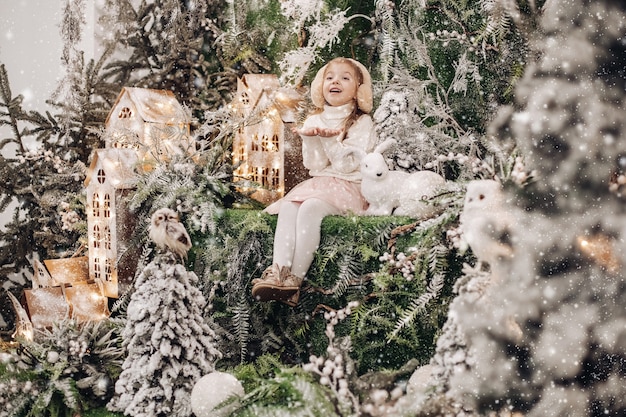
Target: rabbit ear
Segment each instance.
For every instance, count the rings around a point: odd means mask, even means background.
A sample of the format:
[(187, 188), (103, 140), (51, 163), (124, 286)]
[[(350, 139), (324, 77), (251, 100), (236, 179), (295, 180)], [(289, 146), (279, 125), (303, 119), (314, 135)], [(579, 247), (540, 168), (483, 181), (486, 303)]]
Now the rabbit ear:
[(398, 142), (394, 139), (388, 139), (383, 142), (379, 144), (375, 147), (374, 152), (382, 154), (392, 146)]

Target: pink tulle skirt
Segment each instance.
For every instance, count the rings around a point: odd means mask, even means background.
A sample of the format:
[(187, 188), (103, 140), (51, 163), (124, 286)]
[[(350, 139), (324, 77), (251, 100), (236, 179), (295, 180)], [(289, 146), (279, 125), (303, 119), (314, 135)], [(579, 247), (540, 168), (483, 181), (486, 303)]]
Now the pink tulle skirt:
[(311, 198), (318, 198), (336, 207), (344, 214), (351, 212), (358, 214), (363, 214), (368, 207), (368, 203), (362, 195), (360, 189), (360, 183), (345, 180), (332, 177), (318, 176), (306, 180), (297, 185), (282, 198), (266, 207), (264, 211), (271, 214), (278, 214), (282, 201), (301, 202)]

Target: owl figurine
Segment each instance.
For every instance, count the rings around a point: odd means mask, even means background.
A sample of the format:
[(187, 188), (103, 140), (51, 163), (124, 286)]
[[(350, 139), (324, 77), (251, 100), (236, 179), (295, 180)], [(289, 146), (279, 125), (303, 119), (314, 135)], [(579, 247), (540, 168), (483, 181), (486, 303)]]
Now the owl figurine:
[(504, 196), (500, 183), (494, 180), (475, 180), (468, 183), (463, 209), (460, 216), (460, 227), (463, 236), (463, 240), (467, 243), (482, 266), (483, 262), (488, 263), (493, 270), (500, 261), (510, 259), (513, 255), (513, 220), (509, 211), (505, 205)]
[(180, 221), (177, 212), (168, 208), (162, 208), (154, 212), (151, 218), (151, 223), (149, 229), (149, 236), (161, 250), (168, 250), (183, 260), (186, 259), (188, 250), (192, 247), (191, 240), (186, 230)]

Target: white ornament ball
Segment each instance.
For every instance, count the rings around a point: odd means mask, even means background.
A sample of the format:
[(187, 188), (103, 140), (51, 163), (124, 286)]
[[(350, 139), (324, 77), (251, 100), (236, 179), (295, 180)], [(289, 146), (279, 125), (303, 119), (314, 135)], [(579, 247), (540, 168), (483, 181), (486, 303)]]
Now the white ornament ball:
[(190, 400), (191, 404), (191, 408), (196, 417), (226, 417), (231, 413), (236, 403), (227, 406), (214, 411), (217, 406), (232, 396), (243, 396), (245, 392), (241, 383), (232, 375), (228, 373), (215, 371), (204, 376), (197, 381), (192, 390)]
[(47, 354), (47, 361), (52, 364), (58, 362), (60, 356), (58, 352), (54, 351), (49, 351)]
[(434, 366), (430, 364), (427, 364), (416, 369), (410, 378), (407, 385), (407, 394), (413, 396), (424, 395), (430, 387), (430, 383), (432, 380), (432, 375), (434, 368)]

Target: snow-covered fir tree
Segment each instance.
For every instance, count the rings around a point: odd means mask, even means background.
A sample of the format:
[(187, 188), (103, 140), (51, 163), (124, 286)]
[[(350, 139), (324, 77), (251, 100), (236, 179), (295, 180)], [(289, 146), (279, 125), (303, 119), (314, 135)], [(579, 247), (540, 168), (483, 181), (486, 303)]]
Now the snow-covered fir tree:
[[(526, 210), (517, 220), (525, 231), (515, 236), (515, 256), (508, 275), (492, 292), (488, 303), (459, 306), (456, 313), (476, 362), (470, 371), (458, 375), (451, 380), (452, 394), (476, 407), (482, 413), (492, 410), (517, 410), (527, 416), (616, 416), (626, 414), (624, 331), (626, 293), (623, 283), (625, 217), (624, 204), (626, 129), (624, 116), (626, 73), (626, 5), (619, 1), (554, 0), (546, 2), (542, 24), (542, 35), (536, 42), (543, 56), (530, 67), (517, 88), (515, 105), (504, 110), (493, 129), (499, 139), (516, 141), (537, 173), (536, 181), (516, 195), (517, 204)], [(514, 322), (521, 332), (510, 331)]]
[(138, 277), (135, 284), (136, 290), (132, 295), (127, 310), (127, 321), (122, 333), (123, 345), (128, 352), (115, 387), (116, 394), (108, 405), (109, 409), (122, 412), (126, 415), (136, 417), (191, 417), (190, 397), (194, 384), (204, 375), (215, 370), (215, 362), (222, 356), (216, 347), (216, 335), (202, 315), (206, 300), (196, 285), (198, 280), (196, 275), (177, 262), (175, 255), (167, 251), (156, 255), (155, 259), (149, 263)]

